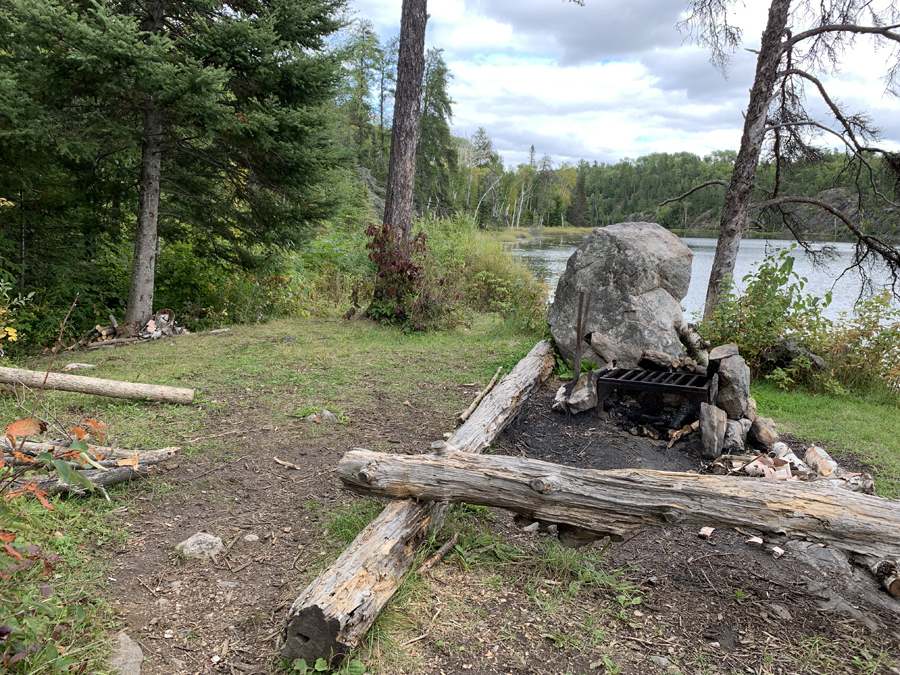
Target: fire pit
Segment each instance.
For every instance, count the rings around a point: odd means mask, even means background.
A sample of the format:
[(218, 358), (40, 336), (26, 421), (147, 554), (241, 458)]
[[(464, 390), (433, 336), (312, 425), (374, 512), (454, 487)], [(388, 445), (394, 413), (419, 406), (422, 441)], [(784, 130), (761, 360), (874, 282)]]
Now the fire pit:
[(681, 395), (698, 406), (703, 403), (714, 404), (716, 375), (709, 376), (680, 372), (664, 372), (636, 369), (617, 368), (613, 370), (598, 373), (597, 380), (598, 409), (602, 410), (603, 401), (614, 389)]

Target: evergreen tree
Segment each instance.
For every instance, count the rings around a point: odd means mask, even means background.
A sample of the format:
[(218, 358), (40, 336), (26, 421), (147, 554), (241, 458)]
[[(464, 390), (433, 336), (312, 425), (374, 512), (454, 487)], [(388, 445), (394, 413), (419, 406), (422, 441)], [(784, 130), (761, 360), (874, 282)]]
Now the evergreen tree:
[(446, 217), (452, 210), (451, 173), (457, 169), (456, 146), (450, 130), (452, 115), (452, 101), (447, 90), (451, 75), (442, 55), (442, 50), (432, 48), (427, 51), (423, 78), (422, 101), (419, 123), (419, 134), (416, 161), (416, 177), (415, 190), (418, 213), (433, 212)]

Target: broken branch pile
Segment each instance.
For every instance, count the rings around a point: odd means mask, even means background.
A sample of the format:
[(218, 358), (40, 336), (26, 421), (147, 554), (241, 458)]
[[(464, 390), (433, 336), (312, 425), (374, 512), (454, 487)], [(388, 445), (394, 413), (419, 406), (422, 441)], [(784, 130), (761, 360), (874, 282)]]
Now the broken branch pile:
[(119, 324), (114, 315), (109, 314), (110, 326), (95, 326), (93, 330), (80, 340), (67, 348), (68, 351), (85, 347), (90, 350), (135, 343), (142, 340), (154, 340), (169, 336), (189, 332), (176, 324), (174, 311), (168, 309), (159, 310), (144, 326), (135, 325), (130, 327)]

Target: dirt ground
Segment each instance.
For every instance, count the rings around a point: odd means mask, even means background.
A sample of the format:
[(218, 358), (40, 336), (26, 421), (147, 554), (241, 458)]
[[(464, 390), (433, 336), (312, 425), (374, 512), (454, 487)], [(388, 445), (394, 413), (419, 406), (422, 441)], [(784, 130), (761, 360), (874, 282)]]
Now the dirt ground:
[[(465, 514), (458, 522), (490, 530), (492, 542), (449, 557), (427, 577), (412, 579), (402, 597), (388, 609), (359, 657), (374, 672), (449, 675), (453, 673), (863, 673), (900, 675), (900, 603), (874, 590), (873, 581), (851, 570), (838, 552), (786, 542), (783, 558), (745, 543), (751, 533), (717, 528), (709, 541), (678, 527), (647, 529), (628, 541), (568, 558), (558, 552), (548, 559), (553, 534), (518, 530), (507, 512)], [(205, 452), (165, 464), (122, 515), (128, 542), (114, 553), (107, 598), (122, 615), (123, 629), (145, 649), (144, 673), (280, 673), (275, 649), (289, 604), (344, 544), (328, 536), (323, 524), (331, 512), (362, 501), (342, 489), (333, 472), (343, 452), (356, 447), (417, 453), (448, 430), (448, 420), (433, 413), (387, 402), (374, 414), (349, 416), (349, 424), (318, 425), (300, 420), (285, 427), (254, 428), (251, 409), (231, 406), (212, 414), (204, 435), (229, 438), (227, 457)], [(550, 380), (529, 402), (496, 445), (496, 451), (589, 468), (647, 468), (686, 471), (700, 468), (696, 437), (667, 450), (663, 442), (634, 436), (592, 413), (569, 418), (549, 411), (557, 381)], [(198, 531), (221, 536), (227, 548), (212, 562), (184, 559), (174, 547)], [(588, 581), (601, 573), (616, 573), (608, 587)], [(300, 467), (295, 469), (274, 462), (276, 458)]]

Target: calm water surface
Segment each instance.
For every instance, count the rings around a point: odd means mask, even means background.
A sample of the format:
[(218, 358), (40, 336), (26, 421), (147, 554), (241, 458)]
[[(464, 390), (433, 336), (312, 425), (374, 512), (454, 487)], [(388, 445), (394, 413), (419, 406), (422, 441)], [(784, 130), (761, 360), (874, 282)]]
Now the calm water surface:
[[(855, 271), (844, 272), (852, 261), (854, 245), (846, 242), (822, 242), (815, 245), (817, 249), (828, 247), (834, 254), (824, 265), (815, 265), (805, 252), (797, 248), (794, 253), (796, 259), (794, 270), (809, 281), (804, 289), (814, 295), (822, 296), (831, 289), (833, 296), (832, 302), (825, 312), (826, 317), (835, 318), (842, 312), (849, 312), (860, 297), (862, 286), (859, 276)], [(528, 265), (536, 276), (545, 280), (554, 290), (571, 254), (584, 240), (584, 236), (558, 235), (545, 235), (539, 238), (509, 244), (511, 251)], [(687, 317), (694, 318), (702, 312), (708, 280), (716, 247), (716, 240), (712, 238), (685, 238), (681, 238), (694, 252), (692, 277), (688, 294), (682, 303)], [(783, 240), (746, 239), (741, 242), (734, 276), (742, 287), (741, 279), (750, 272), (770, 253), (789, 248), (792, 242)], [(886, 284), (887, 276), (881, 268), (874, 272), (877, 284)]]

